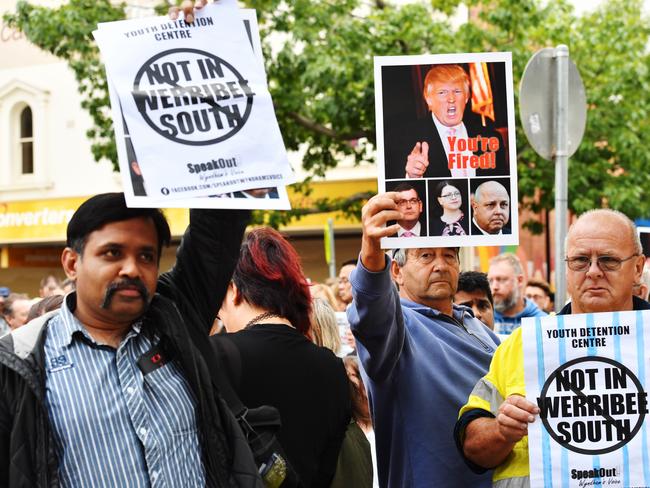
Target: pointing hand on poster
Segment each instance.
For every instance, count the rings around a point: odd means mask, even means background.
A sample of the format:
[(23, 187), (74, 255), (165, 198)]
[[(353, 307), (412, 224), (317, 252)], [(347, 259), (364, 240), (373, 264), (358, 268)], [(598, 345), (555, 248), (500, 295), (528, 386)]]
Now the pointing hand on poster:
[(398, 208), (397, 201), (400, 197), (398, 192), (387, 192), (376, 195), (367, 202), (362, 209), (362, 232), (361, 261), (366, 268), (371, 271), (382, 271), (385, 267), (385, 262), (384, 253), (381, 248), (380, 239), (391, 235), (397, 233), (400, 226), (396, 223), (392, 225), (386, 226), (387, 222), (392, 221), (400, 220), (402, 215)]
[(429, 144), (426, 142), (417, 142), (407, 158), (407, 163), (405, 169), (407, 178), (422, 178), (429, 164), (428, 156), (429, 150)]

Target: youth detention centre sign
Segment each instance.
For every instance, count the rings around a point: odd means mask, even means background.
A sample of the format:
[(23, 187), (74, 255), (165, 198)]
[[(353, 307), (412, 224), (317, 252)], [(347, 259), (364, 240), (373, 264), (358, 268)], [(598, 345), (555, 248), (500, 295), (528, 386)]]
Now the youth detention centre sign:
[(526, 320), (522, 325), (527, 399), (540, 407), (539, 419), (528, 427), (528, 442), (530, 461), (531, 487), (561, 486), (568, 487), (601, 486), (637, 487), (650, 486), (650, 466), (648, 462), (648, 435), (646, 421), (648, 406), (646, 375), (647, 365), (645, 346), (650, 337), (646, 337), (646, 329), (650, 327), (650, 314), (646, 311), (635, 311), (546, 317)]
[(118, 148), (130, 148), (119, 152), (122, 175), (137, 174), (148, 201), (142, 205), (166, 206), (168, 201), (181, 200), (192, 204), (193, 199), (249, 189), (285, 186), (295, 181), (277, 123), (260, 53), (255, 53), (253, 40), (247, 33), (243, 17), (234, 0), (222, 0), (197, 11), (195, 22), (171, 21), (166, 17), (129, 20), (102, 24), (93, 32), (106, 65)]

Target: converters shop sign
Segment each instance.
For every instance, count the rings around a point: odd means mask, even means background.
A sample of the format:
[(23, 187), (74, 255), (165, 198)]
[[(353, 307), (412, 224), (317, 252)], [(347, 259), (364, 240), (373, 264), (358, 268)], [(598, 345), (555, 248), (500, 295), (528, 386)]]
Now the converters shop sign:
[(109, 83), (117, 95), (117, 104), (112, 102), (113, 120), (122, 122), (133, 147), (133, 158), (122, 166), (134, 169), (142, 178), (148, 197), (164, 206), (166, 201), (208, 196), (247, 189), (284, 186), (295, 181), (277, 123), (262, 63), (254, 54), (235, 0), (222, 0), (199, 10), (193, 23), (161, 17), (130, 20), (100, 24), (94, 35), (105, 63)]
[(530, 461), (531, 487), (578, 487), (595, 486), (650, 487), (650, 468), (648, 452), (648, 399), (646, 378), (648, 363), (645, 346), (650, 340), (645, 331), (650, 329), (650, 312), (636, 311), (546, 317), (539, 319), (528, 319), (522, 324), (526, 388), (527, 398), (540, 407), (539, 419), (528, 427), (528, 441)]

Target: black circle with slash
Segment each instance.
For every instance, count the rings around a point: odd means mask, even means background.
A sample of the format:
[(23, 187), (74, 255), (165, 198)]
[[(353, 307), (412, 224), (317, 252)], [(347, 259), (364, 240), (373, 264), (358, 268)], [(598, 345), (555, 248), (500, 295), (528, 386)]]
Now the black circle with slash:
[(133, 95), (138, 111), (149, 126), (161, 136), (178, 143), (197, 146), (219, 143), (235, 135), (246, 123), (252, 110), (254, 95), (246, 80), (232, 64), (208, 52), (190, 48), (176, 48), (159, 53), (147, 60), (137, 72), (133, 86)]
[(641, 428), (648, 408), (647, 395), (641, 383), (631, 370), (624, 365), (612, 359), (598, 356), (590, 356), (571, 360), (562, 365), (550, 374), (544, 384), (537, 402), (540, 409), (540, 417), (550, 436), (561, 445), (574, 452), (591, 455), (603, 454), (617, 450), (629, 442)]

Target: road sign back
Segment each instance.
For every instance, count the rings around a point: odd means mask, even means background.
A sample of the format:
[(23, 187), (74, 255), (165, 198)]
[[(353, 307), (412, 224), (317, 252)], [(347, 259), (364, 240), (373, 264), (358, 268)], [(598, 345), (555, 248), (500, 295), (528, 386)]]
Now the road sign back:
[[(552, 159), (555, 152), (555, 139), (554, 135), (556, 78), (554, 48), (544, 48), (536, 53), (529, 61), (525, 69), (521, 80), (519, 101), (520, 107), (520, 116), (525, 133), (532, 147), (539, 155), (548, 160)], [(586, 123), (586, 98), (584, 86), (579, 73), (574, 63), (569, 58), (568, 107), (568, 158), (575, 153), (583, 137)]]

